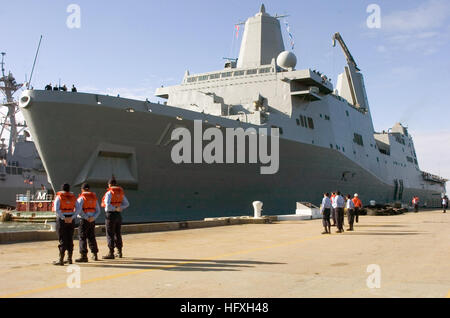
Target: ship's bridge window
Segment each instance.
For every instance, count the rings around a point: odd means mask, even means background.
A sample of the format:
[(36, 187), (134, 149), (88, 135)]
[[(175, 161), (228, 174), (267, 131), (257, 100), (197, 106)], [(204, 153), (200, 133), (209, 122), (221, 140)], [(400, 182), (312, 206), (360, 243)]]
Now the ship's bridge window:
[(5, 167), (5, 171), (7, 174), (14, 175), (21, 175), (23, 171), (22, 168), (20, 168), (12, 166), (7, 166)]
[(302, 115), (300, 117), (301, 122), (301, 126), (304, 127), (306, 127), (307, 123), (306, 125), (306, 117)]
[(257, 69), (249, 69), (251, 70), (247, 70), (246, 74), (248, 75), (252, 75), (257, 74)]
[(312, 118), (308, 117), (307, 120), (308, 118), (308, 126), (310, 129), (314, 129), (314, 122)]
[(212, 74), (208, 77), (212, 80), (212, 79), (216, 79), (220, 78), (220, 73), (216, 73), (218, 74)]
[(405, 143), (404, 139), (399, 136), (395, 136), (396, 141), (401, 144), (405, 145)]
[(222, 73), (221, 76), (222, 78), (231, 77), (232, 76), (232, 72), (225, 72), (227, 73)]
[(364, 138), (360, 135), (356, 133), (354, 133), (354, 137), (353, 142), (361, 146), (364, 146), (363, 139)]
[(270, 73), (272, 70), (272, 68), (270, 67), (266, 68), (263, 68), (259, 69), (259, 74), (268, 73)]
[(197, 81), (197, 77), (191, 77), (187, 79), (188, 84), (189, 83), (196, 82)]
[(415, 162), (412, 160), (414, 159), (408, 156), (407, 157), (407, 161), (411, 163)]
[(202, 75), (204, 76), (199, 76), (198, 79), (199, 81), (203, 81), (208, 80), (209, 76), (210, 75)]
[(235, 71), (234, 74), (234, 76), (241, 76), (245, 75), (245, 71)]

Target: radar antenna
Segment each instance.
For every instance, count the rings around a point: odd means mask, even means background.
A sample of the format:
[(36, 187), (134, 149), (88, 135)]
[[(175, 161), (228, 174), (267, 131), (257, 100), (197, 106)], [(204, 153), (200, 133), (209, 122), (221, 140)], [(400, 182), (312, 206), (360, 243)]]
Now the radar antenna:
[(18, 133), (17, 127), (23, 125), (18, 125), (16, 119), (16, 115), (18, 112), (18, 104), (14, 100), (13, 96), (19, 89), (23, 87), (23, 84), (17, 83), (11, 71), (7, 76), (5, 70), (5, 64), (4, 59), (6, 54), (7, 53), (3, 52), (1, 53), (2, 57), (1, 63), (2, 76), (0, 79), (0, 92), (2, 92), (6, 99), (6, 103), (0, 103), (0, 107), (7, 107), (8, 109), (7, 115), (4, 118), (1, 123), (0, 138), (4, 141), (3, 134), (5, 130), (9, 131), (9, 140), (8, 147), (6, 150), (2, 140), (1, 147), (1, 153), (6, 153), (7, 150), (7, 156), (11, 156), (14, 149), (17, 141)]
[(6, 54), (5, 52), (1, 52), (2, 59), (0, 65), (1, 65), (2, 77), (5, 77), (4, 61), (4, 57)]

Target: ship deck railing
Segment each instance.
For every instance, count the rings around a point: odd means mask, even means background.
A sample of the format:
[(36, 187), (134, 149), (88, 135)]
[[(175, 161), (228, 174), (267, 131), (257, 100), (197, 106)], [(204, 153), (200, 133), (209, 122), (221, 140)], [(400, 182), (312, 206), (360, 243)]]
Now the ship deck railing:
[(422, 172), (423, 179), (427, 181), (435, 182), (440, 183), (445, 183), (449, 181), (449, 180), (426, 172)]
[(54, 199), (54, 195), (52, 194), (41, 194), (37, 193), (35, 194), (17, 194), (16, 197), (16, 202), (53, 202)]

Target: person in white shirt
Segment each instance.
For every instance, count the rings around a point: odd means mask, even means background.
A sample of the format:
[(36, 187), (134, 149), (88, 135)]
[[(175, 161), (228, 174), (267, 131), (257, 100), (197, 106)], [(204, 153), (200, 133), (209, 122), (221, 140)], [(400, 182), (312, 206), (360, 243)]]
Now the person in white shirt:
[(337, 229), (337, 233), (341, 233), (344, 232), (344, 213), (345, 201), (341, 194), (339, 190), (334, 200), (335, 201), (333, 207), (334, 205), (336, 213)]
[(336, 193), (334, 192), (333, 191), (330, 198), (332, 203), (331, 212), (331, 218), (333, 221), (332, 227), (336, 226), (336, 217), (335, 205), (335, 201)]
[(349, 226), (350, 227), (346, 230), (348, 231), (352, 231), (355, 229), (353, 229), (355, 217), (355, 206), (350, 194), (345, 198), (347, 199), (346, 204), (346, 208)]
[(330, 216), (332, 205), (332, 203), (329, 197), (329, 193), (325, 193), (322, 202), (321, 206), (321, 210), (320, 210), (323, 216), (323, 225), (325, 229), (325, 231), (321, 234), (331, 234), (331, 229)]
[(446, 211), (448, 207), (448, 197), (446, 196), (444, 196), (443, 200), (442, 198), (442, 203), (443, 213), (446, 213)]

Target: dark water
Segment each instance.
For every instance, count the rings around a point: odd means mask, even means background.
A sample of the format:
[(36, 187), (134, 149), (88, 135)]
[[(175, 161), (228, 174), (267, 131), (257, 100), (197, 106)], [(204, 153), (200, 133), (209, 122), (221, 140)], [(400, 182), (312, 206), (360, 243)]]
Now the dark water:
[(11, 222), (0, 222), (0, 233), (11, 232), (22, 232), (29, 231), (46, 230), (50, 230), (50, 225), (34, 223)]

